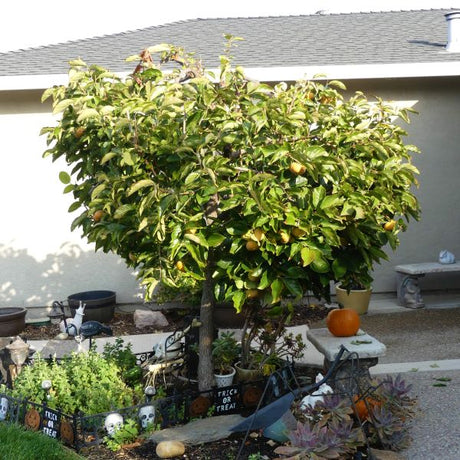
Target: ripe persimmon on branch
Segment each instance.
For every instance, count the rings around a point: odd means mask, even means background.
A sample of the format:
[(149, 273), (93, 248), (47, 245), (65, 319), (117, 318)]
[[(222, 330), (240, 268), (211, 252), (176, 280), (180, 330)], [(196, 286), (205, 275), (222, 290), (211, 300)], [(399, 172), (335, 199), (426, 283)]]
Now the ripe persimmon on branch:
[[(369, 285), (373, 264), (386, 257), (385, 245), (395, 248), (409, 218), (419, 218), (418, 202), (411, 191), (417, 172), (410, 159), (417, 148), (403, 143), (405, 132), (398, 121), (408, 121), (407, 110), (396, 108), (380, 99), (370, 102), (360, 91), (347, 99), (343, 96), (344, 84), (338, 81), (298, 81), (292, 84), (280, 83), (272, 86), (246, 78), (242, 67), (232, 65), (230, 53), (235, 37), (230, 37), (216, 76), (180, 48), (170, 45), (156, 45), (127, 60), (138, 62), (133, 75), (123, 78), (97, 65), (87, 66), (81, 59), (70, 63), (69, 84), (48, 89), (42, 99), (52, 98), (54, 111), (62, 115), (56, 125), (42, 129), (50, 145), (43, 156), (64, 157), (72, 169), (59, 175), (66, 192), (75, 198), (68, 212), (79, 212), (72, 224), (99, 250), (115, 252), (136, 269), (150, 300), (159, 281), (171, 290), (202, 294), (202, 342), (200, 346), (200, 388), (209, 388), (212, 377), (210, 338), (212, 327), (208, 322), (214, 301), (231, 301), (239, 312), (249, 297), (277, 307), (283, 297), (299, 298), (308, 290), (318, 297), (328, 297), (330, 280), (343, 281), (354, 277)], [(384, 223), (395, 220), (392, 230), (385, 230)]]

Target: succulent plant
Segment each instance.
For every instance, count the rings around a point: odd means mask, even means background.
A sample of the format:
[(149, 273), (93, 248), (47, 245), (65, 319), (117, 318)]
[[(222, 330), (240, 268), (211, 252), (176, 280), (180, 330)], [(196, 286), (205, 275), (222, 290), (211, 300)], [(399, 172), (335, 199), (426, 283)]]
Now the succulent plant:
[(415, 400), (408, 395), (413, 385), (408, 384), (398, 375), (373, 380), (362, 394), (353, 396), (355, 401), (365, 401), (369, 415), (359, 420), (352, 416), (354, 412), (351, 399), (335, 393), (323, 394), (322, 400), (318, 400), (313, 407), (309, 405), (302, 405), (300, 400), (292, 405), (291, 410), (298, 423), (297, 428), (289, 433), (290, 445), (280, 447), (274, 451), (282, 455), (288, 455), (290, 459), (313, 459), (348, 458), (350, 454), (357, 453), (362, 446), (369, 445), (397, 451), (406, 448), (410, 442), (408, 431), (410, 426), (407, 421), (413, 416)]
[(373, 422), (369, 427), (369, 431), (371, 435), (371, 440), (377, 444), (381, 443), (383, 447), (392, 450), (401, 450), (407, 447), (410, 442), (410, 438), (408, 434), (407, 426), (398, 415), (394, 414), (391, 410), (383, 406), (381, 407), (376, 407), (373, 412)]

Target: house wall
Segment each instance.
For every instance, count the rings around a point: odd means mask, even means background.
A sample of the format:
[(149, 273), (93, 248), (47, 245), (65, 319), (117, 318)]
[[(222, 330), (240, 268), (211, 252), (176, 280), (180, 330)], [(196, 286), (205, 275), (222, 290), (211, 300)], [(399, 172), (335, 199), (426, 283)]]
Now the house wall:
[[(419, 222), (411, 220), (407, 232), (400, 234), (401, 243), (395, 252), (386, 250), (391, 259), (374, 268), (374, 290), (378, 292), (394, 291), (396, 289), (394, 271), (394, 266), (399, 264), (436, 261), (442, 248), (453, 252), (460, 260), (460, 193), (459, 189), (460, 167), (460, 132), (459, 125), (460, 103), (460, 77), (440, 78), (398, 79), (379, 81), (360, 81), (346, 82), (348, 89), (354, 91), (359, 89), (368, 95), (376, 95), (387, 100), (418, 100), (414, 107), (418, 114), (411, 114), (411, 124), (401, 123), (408, 132), (407, 143), (414, 144), (421, 150), (421, 154), (414, 156), (414, 163), (420, 171), (419, 186), (415, 193), (419, 200), (422, 212)], [(422, 289), (444, 290), (458, 287), (458, 275), (433, 275), (420, 279)]]
[(40, 104), (42, 91), (26, 92), (0, 92), (0, 152), (1, 158), (0, 179), (1, 221), (0, 228), (0, 307), (24, 306), (28, 307), (50, 305), (53, 300), (63, 300), (73, 293), (96, 289), (111, 290), (117, 292), (117, 302), (128, 303), (142, 300), (142, 292), (133, 273), (118, 256), (94, 251), (94, 247), (83, 240), (78, 231), (70, 232), (70, 224), (77, 215), (66, 212), (72, 201), (72, 195), (62, 195), (63, 187), (58, 178), (59, 171), (67, 168), (63, 162), (52, 163), (51, 158), (43, 159), (42, 154), (46, 148), (45, 136), (39, 136), (40, 128), (55, 125), (49, 104)]
[[(61, 162), (54, 163), (41, 157), (46, 147), (45, 138), (39, 136), (40, 128), (55, 124), (49, 105), (40, 103), (41, 91), (0, 91), (0, 152), (2, 163), (0, 170), (0, 191), (2, 215), (0, 229), (0, 307), (50, 305), (54, 299), (63, 299), (75, 292), (97, 289), (109, 289), (117, 292), (117, 301), (123, 303), (142, 301), (142, 290), (133, 273), (118, 256), (94, 252), (94, 248), (83, 240), (78, 232), (71, 232), (69, 227), (75, 215), (66, 212), (72, 201), (71, 195), (64, 195), (57, 174), (67, 166)], [(418, 100), (415, 109), (420, 113), (411, 117), (412, 122), (407, 128), (409, 135), (406, 142), (417, 145), (423, 152), (415, 157), (414, 162), (421, 172), (417, 193), (422, 209), (422, 219), (418, 222), (411, 221), (407, 232), (401, 235), (401, 244), (395, 253), (388, 249), (390, 260), (376, 267), (374, 274), (374, 292), (393, 292), (395, 288), (394, 266), (398, 264), (437, 260), (440, 249), (448, 249), (460, 258), (460, 222), (458, 181), (460, 170), (458, 115), (460, 111), (460, 78), (427, 78), (345, 82), (350, 91), (359, 90), (390, 100)], [(422, 280), (422, 288), (443, 289), (456, 286), (455, 275), (438, 277), (433, 275)]]

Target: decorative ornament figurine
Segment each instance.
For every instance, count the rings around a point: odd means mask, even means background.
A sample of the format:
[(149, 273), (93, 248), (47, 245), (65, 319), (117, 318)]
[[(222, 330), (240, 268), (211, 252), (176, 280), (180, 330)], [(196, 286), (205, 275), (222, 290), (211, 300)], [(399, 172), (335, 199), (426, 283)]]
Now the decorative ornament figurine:
[(455, 255), (450, 252), (446, 250), (441, 250), (439, 256), (439, 263), (442, 264), (452, 264), (456, 262)]
[[(323, 395), (329, 393), (334, 393), (331, 387), (324, 382), (315, 392), (311, 394), (306, 396), (302, 399), (300, 407), (305, 410), (309, 405), (312, 409), (317, 404), (315, 403), (324, 401)], [(322, 374), (318, 373), (315, 380), (317, 384), (324, 378)]]
[(8, 411), (9, 403), (8, 399), (5, 397), (1, 397), (0, 402), (0, 421), (5, 421), (7, 416)]
[(75, 312), (75, 316), (72, 318), (62, 320), (60, 324), (60, 329), (61, 333), (66, 333), (70, 336), (77, 336), (79, 333), (83, 322), (84, 310), (86, 305), (80, 300), (79, 307)]
[(109, 436), (113, 436), (115, 432), (119, 430), (122, 427), (123, 423), (123, 418), (121, 414), (117, 413), (110, 413), (105, 419), (104, 426)]
[(109, 336), (113, 336), (113, 332), (111, 328), (95, 320), (91, 320), (86, 322), (82, 324), (79, 330), (79, 335), (74, 338), (80, 343), (83, 339), (89, 338), (89, 347), (92, 348), (92, 337), (96, 335), (103, 333)]
[(146, 429), (150, 424), (152, 427), (155, 419), (155, 409), (153, 405), (148, 405), (140, 408), (138, 413), (138, 417), (140, 422), (143, 429)]

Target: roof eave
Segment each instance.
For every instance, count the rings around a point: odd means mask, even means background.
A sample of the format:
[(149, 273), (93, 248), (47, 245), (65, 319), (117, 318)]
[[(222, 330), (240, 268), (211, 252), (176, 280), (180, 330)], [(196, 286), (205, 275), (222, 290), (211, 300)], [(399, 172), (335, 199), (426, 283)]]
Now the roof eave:
[[(460, 76), (460, 68), (458, 60), (449, 62), (409, 63), (357, 65), (304, 66), (254, 67), (244, 67), (247, 78), (265, 82), (294, 81), (304, 79), (316, 80), (333, 79), (345, 80), (366, 79), (411, 78), (456, 76)], [(52, 75), (6, 76), (0, 77), (0, 91), (38, 90), (68, 83), (68, 74), (53, 74)], [(129, 73), (118, 73), (122, 78)], [(210, 69), (216, 73), (216, 69)]]

